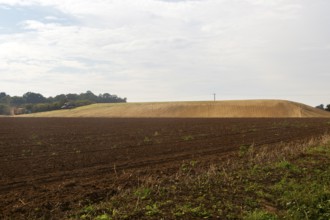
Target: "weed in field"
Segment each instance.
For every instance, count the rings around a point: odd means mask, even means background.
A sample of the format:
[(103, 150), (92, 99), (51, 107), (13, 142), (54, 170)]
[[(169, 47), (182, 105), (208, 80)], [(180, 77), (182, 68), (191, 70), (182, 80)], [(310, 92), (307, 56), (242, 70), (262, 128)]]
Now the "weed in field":
[(189, 141), (194, 139), (194, 136), (192, 135), (185, 135), (187, 136), (182, 136), (181, 139), (185, 141)]
[(198, 161), (193, 160), (188, 163), (193, 167), (197, 167), (196, 166), (198, 162)]
[(146, 188), (143, 187), (139, 188), (134, 192), (134, 195), (138, 198), (142, 200), (145, 200), (149, 198), (151, 193), (151, 189), (150, 188)]
[[(282, 196), (278, 201), (280, 206), (288, 210), (288, 216), (293, 219), (330, 219), (330, 192), (322, 183), (313, 181), (305, 183), (302, 183), (292, 179), (291, 180), (283, 179), (273, 187), (275, 193)], [(330, 178), (327, 180), (330, 181)]]
[(146, 136), (146, 138), (145, 136), (143, 141), (145, 142), (143, 143), (150, 143), (152, 140), (150, 138)]
[(151, 205), (147, 205), (145, 208), (145, 214), (148, 216), (155, 216), (161, 214), (161, 212), (156, 203), (155, 203)]
[(205, 207), (201, 204), (197, 206), (193, 207), (190, 203), (180, 206), (179, 204), (176, 208), (174, 212), (174, 216), (178, 217), (182, 217), (186, 215), (189, 216), (205, 218), (207, 218), (211, 217), (211, 215)]
[(83, 214), (79, 216), (79, 219), (83, 219), (83, 220), (87, 219), (91, 219), (91, 217), (90, 216), (86, 214)]
[(239, 157), (243, 157), (247, 155), (248, 153), (253, 151), (253, 145), (241, 145), (239, 149), (239, 153), (238, 151)]
[(76, 154), (80, 154), (81, 152), (79, 149), (75, 148), (73, 148), (74, 153)]
[[(273, 147), (261, 149), (254, 149), (249, 146), (242, 150), (245, 157), (236, 155), (226, 162), (206, 167), (196, 161), (186, 161), (180, 166), (175, 174), (162, 178), (149, 176), (139, 181), (139, 187), (120, 192), (109, 200), (98, 206), (85, 207), (79, 216), (80, 220), (84, 214), (87, 219), (101, 219), (101, 215), (105, 219), (174, 219), (178, 218), (187, 219), (217, 218), (222, 219), (268, 219), (272, 220), (281, 219), (330, 219), (330, 153), (330, 142), (326, 145), (320, 145), (311, 149), (303, 145), (296, 146), (290, 145), (280, 145), (277, 150)], [(308, 157), (300, 157), (302, 153)]]
[(107, 214), (101, 214), (103, 215), (96, 216), (95, 220), (111, 220), (112, 218)]
[(93, 212), (94, 211), (94, 207), (91, 205), (89, 205), (85, 207), (84, 206), (83, 211), (86, 213)]
[(193, 160), (189, 162), (186, 162), (182, 163), (181, 167), (181, 171), (183, 171), (185, 173), (189, 172), (195, 167), (198, 162)]
[(279, 218), (275, 215), (267, 212), (267, 211), (260, 210), (256, 210), (252, 212), (253, 213), (247, 214), (247, 216), (243, 219), (248, 220), (276, 220)]
[(294, 165), (289, 162), (285, 160), (283, 160), (281, 161), (275, 164), (277, 165), (274, 165), (278, 168), (287, 169), (292, 169)]
[(325, 155), (329, 155), (330, 153), (329, 149), (328, 149), (324, 146), (321, 145), (317, 146), (313, 148), (308, 149), (307, 152), (308, 153)]

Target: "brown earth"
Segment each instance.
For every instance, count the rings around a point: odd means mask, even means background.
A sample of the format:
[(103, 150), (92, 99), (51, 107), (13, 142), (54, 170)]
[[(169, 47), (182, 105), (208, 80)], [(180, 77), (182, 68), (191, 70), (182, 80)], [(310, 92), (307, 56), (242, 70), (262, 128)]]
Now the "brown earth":
[(96, 118), (0, 118), (0, 219), (32, 219), (40, 217), (59, 219), (64, 217), (78, 206), (103, 200), (110, 197), (121, 189), (137, 183), (131, 179), (132, 173), (136, 176), (159, 172), (171, 174), (172, 168), (180, 166), (184, 160), (194, 160), (210, 162), (214, 160), (219, 160), (237, 152), (242, 145), (252, 145), (258, 147), (275, 144), (282, 142), (304, 141), (313, 137), (318, 137), (328, 132), (330, 125), (329, 119), (319, 118), (292, 119), (287, 118), (259, 119), (251, 118), (237, 119), (188, 119), (162, 118), (146, 119), (128, 118), (124, 119)]
[(105, 104), (96, 104), (68, 110), (62, 110), (26, 115), (28, 117), (154, 117), (195, 118), (210, 118), (255, 117), (322, 117), (330, 117), (330, 113), (322, 110), (299, 103), (281, 100), (238, 100), (234, 101), (221, 101), (211, 102), (207, 101), (201, 102), (169, 102), (147, 103), (127, 103)]

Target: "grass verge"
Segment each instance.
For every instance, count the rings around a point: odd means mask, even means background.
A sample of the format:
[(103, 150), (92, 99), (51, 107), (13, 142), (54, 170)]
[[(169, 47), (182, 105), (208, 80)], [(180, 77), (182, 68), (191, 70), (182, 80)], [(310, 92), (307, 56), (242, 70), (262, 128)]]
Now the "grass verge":
[(185, 161), (173, 174), (151, 174), (140, 178), (137, 182), (121, 189), (117, 189), (115, 195), (105, 201), (86, 205), (68, 215), (68, 219), (98, 219), (102, 220), (113, 219), (330, 219), (330, 137), (325, 135), (322, 139), (312, 140), (307, 143), (264, 147), (256, 150), (253, 146), (245, 146), (235, 155), (228, 159), (209, 164), (201, 163), (197, 161)]

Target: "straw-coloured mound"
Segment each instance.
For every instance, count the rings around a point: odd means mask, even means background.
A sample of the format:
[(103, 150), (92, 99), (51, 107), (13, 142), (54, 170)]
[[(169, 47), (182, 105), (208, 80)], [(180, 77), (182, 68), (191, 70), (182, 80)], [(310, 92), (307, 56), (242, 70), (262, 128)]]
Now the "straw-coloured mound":
[(207, 101), (201, 102), (170, 102), (148, 103), (130, 103), (108, 104), (95, 104), (74, 109), (53, 111), (27, 115), (25, 116), (40, 117), (199, 117), (203, 118), (214, 117), (278, 117), (330, 117), (330, 113), (325, 111), (302, 104), (294, 102), (281, 100), (238, 100), (236, 101), (221, 101), (211, 102)]

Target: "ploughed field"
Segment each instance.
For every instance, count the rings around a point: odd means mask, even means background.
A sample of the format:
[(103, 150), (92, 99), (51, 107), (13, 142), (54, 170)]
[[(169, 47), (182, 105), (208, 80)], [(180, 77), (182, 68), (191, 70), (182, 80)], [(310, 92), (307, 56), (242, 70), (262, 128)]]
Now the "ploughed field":
[(149, 172), (171, 172), (172, 167), (180, 166), (183, 161), (196, 160), (207, 162), (212, 160), (224, 158), (230, 154), (239, 152), (240, 147), (246, 145), (253, 145), (257, 147), (295, 141), (305, 141), (311, 138), (316, 138), (328, 132), (330, 125), (330, 119), (314, 118), (284, 118), (258, 119), (248, 118), (216, 119), (152, 118), (154, 119), (122, 118), (0, 118), (0, 218), (13, 217), (27, 217), (32, 213), (40, 212), (43, 217), (45, 210), (64, 213), (85, 202), (97, 202), (110, 196), (114, 191), (113, 187), (127, 187), (127, 184), (135, 184), (130, 181), (126, 181), (125, 172), (144, 175)]

